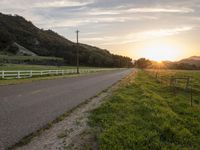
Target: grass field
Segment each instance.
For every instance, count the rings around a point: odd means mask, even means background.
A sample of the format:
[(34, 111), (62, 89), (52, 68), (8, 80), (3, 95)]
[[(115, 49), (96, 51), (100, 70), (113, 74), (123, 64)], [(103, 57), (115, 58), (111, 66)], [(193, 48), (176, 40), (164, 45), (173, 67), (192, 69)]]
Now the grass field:
[(34, 64), (51, 65), (60, 65), (64, 64), (64, 60), (63, 58), (53, 57), (36, 56), (22, 56), (6, 55), (0, 55), (0, 65), (7, 64), (5, 63), (16, 64)]
[(0, 59), (13, 60), (29, 60), (27, 59), (32, 60), (64, 60), (61, 58), (56, 57), (52, 57), (38, 56), (20, 56), (12, 55), (14, 56), (4, 55), (0, 55)]
[[(6, 64), (2, 66), (0, 66), (0, 70), (6, 70), (4, 71), (9, 70), (62, 70), (76, 68), (75, 66), (55, 66), (39, 65), (31, 65), (15, 64)], [(82, 67), (82, 66), (79, 68), (95, 68), (93, 67)]]
[(200, 75), (200, 71), (162, 71), (162, 76), (176, 75), (179, 76), (188, 75), (192, 77), (193, 95), (194, 103), (192, 107), (190, 105), (190, 94), (184, 88), (180, 87), (176, 95), (173, 95), (172, 91), (168, 85), (160, 83), (152, 76), (143, 71), (139, 71), (134, 80), (134, 76), (127, 78), (124, 85), (113, 93), (102, 106), (92, 112), (90, 119), (90, 125), (94, 128), (97, 135), (97, 139), (101, 150), (117, 150), (134, 149), (138, 150), (147, 149), (155, 150), (166, 149), (189, 149), (200, 150)]

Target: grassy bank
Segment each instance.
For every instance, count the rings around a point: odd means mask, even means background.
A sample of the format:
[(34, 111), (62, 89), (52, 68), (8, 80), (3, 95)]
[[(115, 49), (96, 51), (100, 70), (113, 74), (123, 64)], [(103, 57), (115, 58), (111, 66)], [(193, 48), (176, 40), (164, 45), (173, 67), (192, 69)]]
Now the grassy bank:
[[(169, 86), (160, 83), (153, 77), (142, 71), (137, 74), (136, 79), (130, 78), (128, 79), (126, 85), (114, 92), (107, 102), (93, 112), (90, 119), (91, 126), (95, 128), (99, 145), (101, 150), (128, 149), (150, 149), (154, 150), (165, 149), (200, 149), (200, 103), (199, 105), (200, 97), (200, 72), (175, 71), (173, 74), (180, 75), (187, 75), (188, 74), (193, 77), (193, 82), (192, 82), (194, 89), (193, 93), (194, 103), (193, 107), (190, 106), (190, 94), (181, 88), (180, 88), (176, 96), (173, 95)], [(163, 75), (168, 75), (172, 72), (164, 72)]]
[(10, 55), (1, 55), (0, 53), (0, 65), (3, 64), (9, 63), (18, 64), (23, 64), (23, 63), (28, 64), (32, 64), (49, 65), (61, 65), (65, 64), (65, 62), (63, 58), (53, 57), (36, 56), (26, 56)]
[[(0, 70), (59, 70), (72, 69), (74, 68), (75, 70), (76, 66), (58, 66), (42, 65), (34, 65), (18, 64), (5, 64), (2, 66), (0, 66)], [(85, 67), (81, 66), (80, 68), (96, 68), (94, 67)]]

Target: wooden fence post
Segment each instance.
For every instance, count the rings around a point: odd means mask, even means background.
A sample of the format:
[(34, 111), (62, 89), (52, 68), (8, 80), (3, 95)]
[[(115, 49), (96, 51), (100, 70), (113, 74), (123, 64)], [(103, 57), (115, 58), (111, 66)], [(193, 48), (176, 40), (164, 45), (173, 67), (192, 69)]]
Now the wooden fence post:
[(17, 78), (20, 79), (20, 71), (18, 71), (17, 74)]
[(185, 90), (187, 90), (188, 89), (190, 80), (190, 76), (189, 78), (188, 76), (186, 85)]
[(2, 79), (4, 79), (5, 75), (4, 69), (2, 72)]
[(192, 90), (192, 86), (191, 84), (190, 95), (190, 103), (192, 107), (193, 105), (193, 95)]
[(32, 77), (32, 70), (30, 70), (30, 77)]
[(158, 79), (158, 72), (156, 72), (156, 79)]

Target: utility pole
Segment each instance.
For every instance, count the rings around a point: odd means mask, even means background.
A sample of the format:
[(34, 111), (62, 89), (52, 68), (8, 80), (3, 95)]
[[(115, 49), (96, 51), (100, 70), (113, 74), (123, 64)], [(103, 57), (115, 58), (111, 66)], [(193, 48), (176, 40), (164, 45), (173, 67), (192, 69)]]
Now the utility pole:
[(79, 38), (78, 40), (79, 36), (79, 30), (76, 31), (77, 37), (77, 43), (76, 54), (76, 58), (77, 70), (77, 74), (79, 74)]

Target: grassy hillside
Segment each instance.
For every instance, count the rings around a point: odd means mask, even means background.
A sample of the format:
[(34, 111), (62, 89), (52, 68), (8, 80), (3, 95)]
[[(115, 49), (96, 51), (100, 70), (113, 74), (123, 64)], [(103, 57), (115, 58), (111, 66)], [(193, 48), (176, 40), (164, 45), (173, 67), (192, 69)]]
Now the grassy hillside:
[(200, 56), (194, 56), (184, 59), (181, 60), (177, 62), (180, 64), (182, 64), (180, 63), (184, 64), (197, 65), (195, 66), (200, 67)]
[(3, 66), (7, 66), (5, 65), (9, 63), (12, 64), (10, 63), (17, 64), (33, 64), (37, 65), (35, 64), (46, 65), (64, 65), (65, 63), (63, 58), (53, 57), (36, 56), (22, 56), (6, 55), (0, 55), (0, 65)]
[(188, 75), (192, 76), (193, 93), (194, 103), (193, 107), (190, 106), (190, 94), (180, 87), (176, 96), (173, 95), (171, 89), (167, 85), (159, 83), (155, 78), (140, 70), (135, 79), (132, 77), (128, 78), (124, 86), (114, 92), (107, 102), (93, 112), (90, 123), (95, 129), (98, 138), (98, 142), (101, 150), (140, 149), (150, 149), (154, 150), (167, 149), (200, 149), (200, 100), (200, 72), (184, 71), (162, 72), (166, 76), (174, 74), (179, 75)]
[[(0, 70), (59, 70), (72, 69), (76, 69), (76, 67), (74, 66), (54, 66), (38, 65), (31, 65), (15, 64), (6, 64), (2, 66), (0, 66)], [(94, 68), (98, 68), (96, 67), (87, 67), (82, 66), (80, 67), (81, 69), (92, 68), (90, 69)]]
[[(77, 45), (54, 32), (50, 30), (46, 30), (40, 29), (35, 26), (29, 21), (25, 20), (23, 17), (19, 16), (5, 15), (0, 13), (0, 54), (11, 54), (15, 55), (19, 52), (13, 44), (14, 43), (21, 46), (25, 49), (34, 53), (40, 56), (46, 56), (61, 57), (65, 59), (65, 64), (72, 65), (76, 64), (76, 55)], [(112, 54), (108, 51), (95, 47), (83, 44), (80, 44), (79, 48), (80, 52), (80, 64), (85, 65), (101, 67), (127, 67), (132, 65), (130, 58)]]

